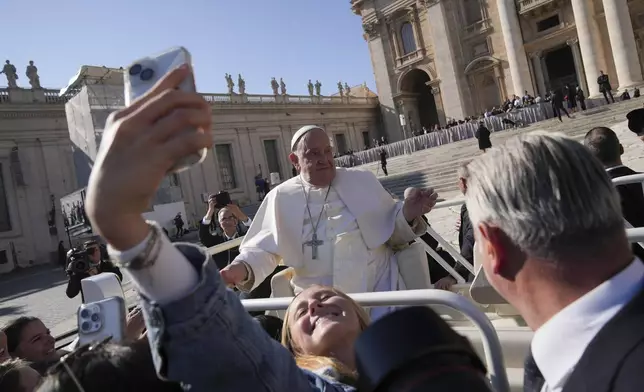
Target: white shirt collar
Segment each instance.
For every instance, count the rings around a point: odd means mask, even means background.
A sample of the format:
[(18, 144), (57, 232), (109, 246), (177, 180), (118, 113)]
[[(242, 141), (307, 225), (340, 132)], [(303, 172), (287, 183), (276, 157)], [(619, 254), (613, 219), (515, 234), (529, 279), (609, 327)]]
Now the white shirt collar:
[(234, 233), (232, 237), (229, 237), (226, 233), (222, 231), (223, 236), (228, 240), (231, 240), (237, 238), (239, 234), (237, 231)]
[(531, 350), (536, 363), (544, 377), (549, 391), (560, 390), (563, 386), (587, 347), (604, 325), (611, 319), (641, 290), (644, 279), (644, 264), (636, 257), (631, 264), (618, 274), (603, 283), (559, 312), (537, 330), (531, 344)]

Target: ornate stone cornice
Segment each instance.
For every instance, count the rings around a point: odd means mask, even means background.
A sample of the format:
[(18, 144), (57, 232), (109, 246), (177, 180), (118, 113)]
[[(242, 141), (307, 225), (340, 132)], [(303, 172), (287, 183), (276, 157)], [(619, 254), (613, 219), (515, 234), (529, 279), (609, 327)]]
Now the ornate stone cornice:
[(0, 118), (5, 119), (13, 119), (36, 118), (65, 118), (66, 114), (64, 110), (32, 110), (34, 111), (26, 110), (0, 110)]

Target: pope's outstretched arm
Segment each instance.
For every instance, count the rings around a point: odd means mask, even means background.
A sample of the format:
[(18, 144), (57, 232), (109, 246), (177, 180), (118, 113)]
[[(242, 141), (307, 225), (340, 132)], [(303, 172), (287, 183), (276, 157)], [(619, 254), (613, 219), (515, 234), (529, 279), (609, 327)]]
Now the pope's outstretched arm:
[(415, 218), (412, 222), (408, 222), (404, 215), (403, 210), (404, 202), (400, 201), (395, 205), (396, 214), (394, 230), (388, 242), (389, 242), (390, 246), (397, 246), (407, 244), (423, 234), (427, 231), (427, 223), (420, 217)]
[(237, 288), (243, 291), (248, 292), (254, 289), (266, 279), (275, 269), (278, 265), (281, 258), (278, 254), (277, 235), (277, 222), (275, 197), (277, 193), (275, 190), (268, 193), (256, 214), (248, 231), (245, 236), (240, 248), (240, 253), (231, 264), (231, 268), (242, 264), (245, 268), (244, 278), (235, 282)]

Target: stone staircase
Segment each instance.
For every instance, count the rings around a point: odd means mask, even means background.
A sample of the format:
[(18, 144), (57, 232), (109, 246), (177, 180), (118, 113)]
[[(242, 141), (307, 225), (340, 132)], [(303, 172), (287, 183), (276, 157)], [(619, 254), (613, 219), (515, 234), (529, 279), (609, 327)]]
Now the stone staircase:
[[(473, 138), (415, 152), (411, 154), (388, 159), (388, 168), (389, 176), (385, 176), (380, 167), (379, 161), (355, 167), (364, 170), (369, 170), (376, 174), (385, 188), (398, 196), (402, 196), (404, 189), (411, 186), (418, 187), (426, 187), (431, 186), (440, 194), (450, 194), (458, 190), (456, 172), (460, 164), (468, 162), (480, 153), (476, 139)], [(557, 119), (550, 119), (521, 128), (496, 132), (492, 133), (491, 140), (493, 145), (498, 145), (518, 134), (540, 130), (552, 132), (561, 132), (580, 141), (592, 127), (604, 125), (609, 127), (626, 120), (625, 116), (629, 111), (644, 106), (644, 98), (638, 98), (610, 105), (604, 106), (573, 114), (574, 119), (563, 118), (563, 124)], [(644, 144), (639, 147), (644, 152)]]

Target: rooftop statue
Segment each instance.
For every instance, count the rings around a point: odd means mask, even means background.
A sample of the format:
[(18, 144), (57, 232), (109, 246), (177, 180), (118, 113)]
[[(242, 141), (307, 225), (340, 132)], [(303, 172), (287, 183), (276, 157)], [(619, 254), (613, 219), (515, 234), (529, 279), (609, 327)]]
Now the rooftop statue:
[(279, 81), (280, 87), (280, 91), (282, 95), (286, 95), (287, 90), (286, 89), (286, 85), (282, 78), (280, 78), (280, 83)]
[(307, 85), (308, 91), (310, 96), (313, 96), (314, 94), (314, 86), (310, 78)]
[(234, 88), (235, 84), (234, 83), (231, 75), (227, 73), (226, 72), (225, 78), (227, 83), (228, 91), (229, 94), (234, 94)]
[(271, 86), (273, 93), (273, 95), (278, 95), (279, 84), (278, 83), (275, 78), (274, 76), (271, 80)]
[(321, 89), (322, 85), (320, 81), (318, 80), (317, 79), (315, 85), (316, 95), (319, 96), (321, 95)]
[(238, 88), (240, 96), (245, 94), (245, 81), (242, 77), (240, 73), (238, 76)]
[(32, 89), (41, 89), (40, 80), (38, 74), (38, 70), (33, 61), (29, 61), (29, 65), (26, 68), (26, 75), (28, 78)]
[(16, 88), (18, 87), (16, 81), (18, 78), (17, 71), (14, 65), (11, 64), (9, 60), (6, 60), (6, 63), (0, 73), (4, 73), (7, 79), (7, 82), (8, 88)]

